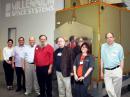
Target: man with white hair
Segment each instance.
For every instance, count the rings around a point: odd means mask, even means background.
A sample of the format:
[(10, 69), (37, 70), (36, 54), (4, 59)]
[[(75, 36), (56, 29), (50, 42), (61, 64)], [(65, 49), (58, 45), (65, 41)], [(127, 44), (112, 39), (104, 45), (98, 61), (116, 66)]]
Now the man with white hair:
[(59, 97), (72, 97), (71, 86), (71, 77), (73, 62), (73, 57), (74, 59), (73, 54), (73, 53), (72, 49), (66, 46), (65, 45), (65, 39), (63, 37), (59, 37), (57, 43), (59, 47), (54, 53), (54, 64), (56, 71), (57, 78), (58, 84)]

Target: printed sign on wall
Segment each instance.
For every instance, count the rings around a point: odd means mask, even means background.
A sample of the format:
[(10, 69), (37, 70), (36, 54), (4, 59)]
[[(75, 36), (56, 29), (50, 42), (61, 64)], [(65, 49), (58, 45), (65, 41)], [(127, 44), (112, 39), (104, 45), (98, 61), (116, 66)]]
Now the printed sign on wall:
[(49, 11), (53, 11), (54, 9), (54, 0), (10, 0), (6, 2), (5, 5), (5, 17), (17, 16), (31, 14), (36, 14), (45, 12)]

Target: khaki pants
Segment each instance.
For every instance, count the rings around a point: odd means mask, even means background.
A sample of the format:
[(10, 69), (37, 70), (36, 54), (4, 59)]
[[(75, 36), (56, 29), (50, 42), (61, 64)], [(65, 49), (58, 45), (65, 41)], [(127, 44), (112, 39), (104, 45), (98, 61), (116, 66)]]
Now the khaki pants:
[(72, 78), (68, 77), (63, 77), (62, 73), (57, 71), (56, 72), (58, 84), (59, 97), (72, 97), (71, 87), (71, 83), (70, 79)]
[(122, 81), (122, 69), (119, 67), (113, 70), (106, 70), (105, 68), (104, 74), (104, 78), (106, 89), (107, 92), (109, 97), (121, 97), (121, 93)]
[(25, 66), (25, 72), (26, 86), (26, 92), (31, 93), (33, 86), (34, 88), (36, 93), (39, 93), (39, 86), (37, 80), (35, 68), (35, 65), (33, 64), (26, 63)]

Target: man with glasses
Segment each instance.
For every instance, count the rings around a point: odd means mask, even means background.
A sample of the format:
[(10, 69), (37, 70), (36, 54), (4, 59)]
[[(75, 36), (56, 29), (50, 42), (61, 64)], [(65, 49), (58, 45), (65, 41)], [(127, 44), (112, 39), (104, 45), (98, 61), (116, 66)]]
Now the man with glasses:
[(14, 57), (15, 67), (17, 79), (17, 87), (16, 92), (18, 92), (22, 90), (22, 88), (25, 92), (25, 76), (23, 68), (22, 59), (24, 55), (25, 48), (24, 41), (24, 37), (20, 37), (18, 40), (19, 45), (14, 48)]
[(121, 97), (121, 93), (122, 81), (122, 76), (124, 65), (124, 54), (123, 49), (121, 45), (115, 42), (115, 38), (113, 33), (107, 33), (105, 36), (107, 42), (103, 44), (102, 43), (101, 50), (101, 76), (102, 80), (104, 78), (105, 85), (106, 89), (107, 92), (109, 97)]
[(53, 47), (49, 44), (48, 44), (47, 40), (47, 36), (45, 35), (40, 35), (39, 37), (40, 45), (37, 45), (35, 49), (34, 60), (34, 62), (36, 66), (36, 71), (38, 82), (40, 89), (40, 95), (37, 97), (52, 97), (52, 73), (53, 59), (53, 55), (54, 51)]

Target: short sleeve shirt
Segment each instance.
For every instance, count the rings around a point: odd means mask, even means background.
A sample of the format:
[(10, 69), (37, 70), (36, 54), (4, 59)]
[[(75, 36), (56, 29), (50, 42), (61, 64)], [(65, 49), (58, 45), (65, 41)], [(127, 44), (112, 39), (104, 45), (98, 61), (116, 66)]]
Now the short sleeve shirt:
[(123, 48), (120, 44), (116, 43), (111, 44), (113, 45), (107, 45), (109, 44), (106, 43), (102, 44), (101, 49), (101, 58), (104, 64), (104, 68), (112, 68), (118, 66), (116, 65), (120, 65), (120, 62), (124, 59), (124, 55)]

